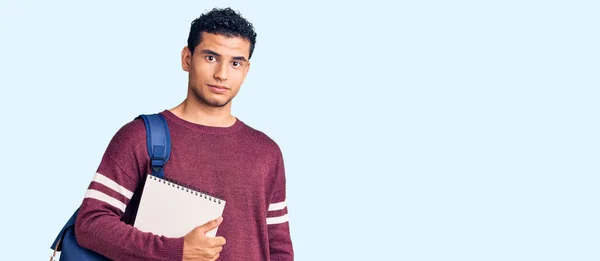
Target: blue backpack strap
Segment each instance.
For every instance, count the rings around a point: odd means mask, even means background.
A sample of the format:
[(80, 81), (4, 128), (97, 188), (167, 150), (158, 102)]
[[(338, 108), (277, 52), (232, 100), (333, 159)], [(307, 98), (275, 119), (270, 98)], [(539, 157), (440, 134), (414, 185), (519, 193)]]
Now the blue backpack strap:
[(146, 128), (147, 146), (151, 165), (152, 175), (156, 176), (160, 178), (164, 178), (164, 166), (168, 161), (170, 156), (171, 144), (169, 128), (165, 119), (161, 114), (150, 114), (144, 115), (144, 114), (137, 117), (144, 120)]
[[(170, 135), (167, 123), (163, 116), (159, 114), (149, 114), (135, 117), (143, 119), (146, 127), (147, 141), (147, 146), (152, 168), (152, 175), (159, 177), (164, 178), (164, 165), (169, 161), (171, 146)], [(55, 260), (56, 252), (61, 251), (60, 260), (71, 261), (108, 261), (109, 259), (82, 247), (77, 243), (74, 231), (75, 222), (79, 209), (79, 207), (71, 216), (67, 222), (63, 227), (53, 242), (50, 248), (54, 250), (51, 260)]]

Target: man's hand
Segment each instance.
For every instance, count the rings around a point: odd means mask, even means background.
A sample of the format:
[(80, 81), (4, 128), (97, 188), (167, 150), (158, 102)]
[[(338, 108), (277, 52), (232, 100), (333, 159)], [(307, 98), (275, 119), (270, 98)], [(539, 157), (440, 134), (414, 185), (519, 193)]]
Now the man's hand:
[(215, 261), (219, 256), (223, 246), (226, 242), (225, 238), (221, 237), (209, 237), (204, 235), (209, 231), (219, 226), (222, 221), (222, 217), (217, 218), (217, 219), (210, 221), (203, 225), (197, 227), (188, 233), (184, 238), (183, 261)]

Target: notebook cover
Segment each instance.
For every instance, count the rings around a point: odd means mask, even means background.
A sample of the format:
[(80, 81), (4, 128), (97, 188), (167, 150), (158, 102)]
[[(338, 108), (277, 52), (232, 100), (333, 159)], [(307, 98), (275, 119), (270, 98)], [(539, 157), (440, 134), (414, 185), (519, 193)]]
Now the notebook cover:
[[(142, 231), (164, 236), (169, 237), (180, 237), (184, 236), (196, 227), (217, 218), (222, 215), (226, 202), (223, 200), (158, 177), (151, 175), (147, 175), (147, 179), (142, 194), (134, 226)], [(210, 237), (215, 237), (218, 227), (205, 234)]]

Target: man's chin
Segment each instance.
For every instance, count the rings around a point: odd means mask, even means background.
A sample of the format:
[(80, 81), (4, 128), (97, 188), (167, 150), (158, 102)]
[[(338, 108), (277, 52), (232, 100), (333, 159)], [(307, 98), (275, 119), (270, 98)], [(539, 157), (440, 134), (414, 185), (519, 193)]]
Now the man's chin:
[(202, 95), (194, 91), (193, 93), (197, 100), (206, 105), (211, 107), (218, 108), (224, 107), (228, 105), (231, 101), (233, 99), (224, 99), (223, 95), (214, 95), (214, 96), (210, 94), (206, 96)]
[(210, 101), (205, 102), (208, 106), (219, 108), (224, 107), (229, 104), (230, 100), (223, 102), (224, 101), (212, 100)]

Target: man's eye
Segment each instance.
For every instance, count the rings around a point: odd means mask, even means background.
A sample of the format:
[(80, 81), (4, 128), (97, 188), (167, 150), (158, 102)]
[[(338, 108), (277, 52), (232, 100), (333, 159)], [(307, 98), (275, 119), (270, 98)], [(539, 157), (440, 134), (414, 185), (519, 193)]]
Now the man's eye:
[(212, 61), (216, 60), (214, 56), (206, 56), (206, 58), (207, 60), (212, 62)]
[(234, 67), (237, 67), (241, 65), (242, 64), (236, 61), (234, 61), (233, 64)]

